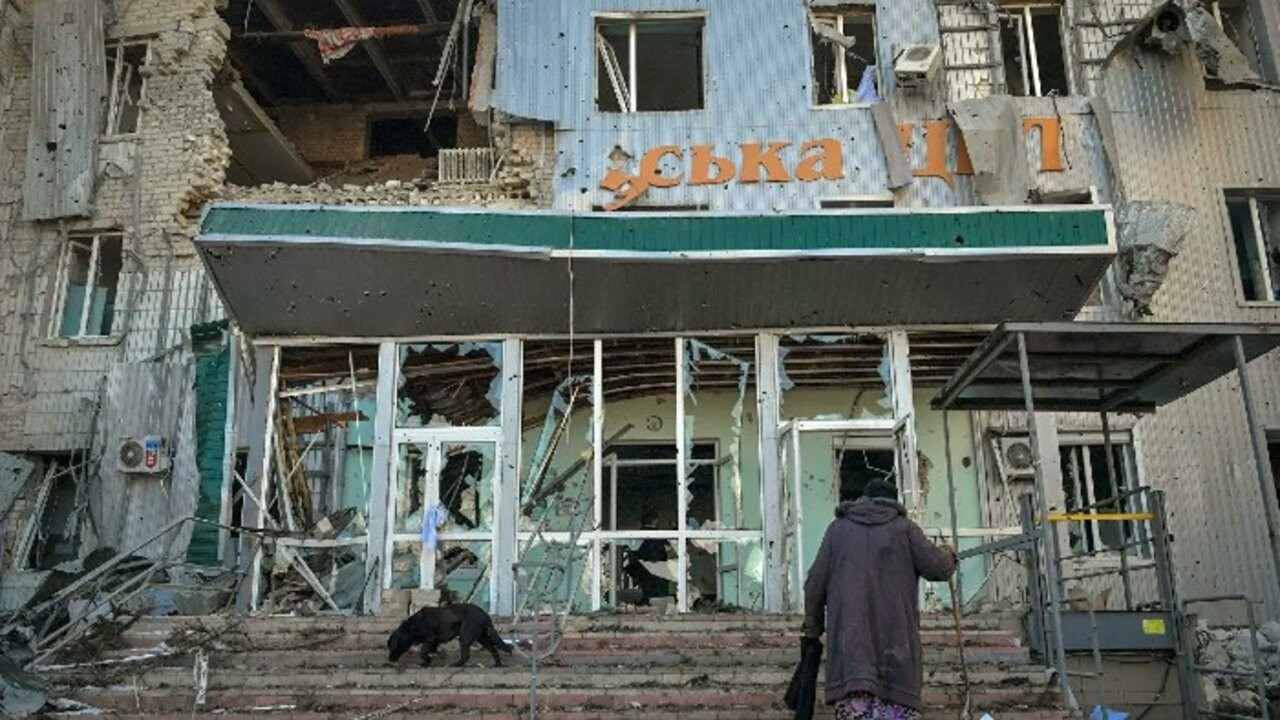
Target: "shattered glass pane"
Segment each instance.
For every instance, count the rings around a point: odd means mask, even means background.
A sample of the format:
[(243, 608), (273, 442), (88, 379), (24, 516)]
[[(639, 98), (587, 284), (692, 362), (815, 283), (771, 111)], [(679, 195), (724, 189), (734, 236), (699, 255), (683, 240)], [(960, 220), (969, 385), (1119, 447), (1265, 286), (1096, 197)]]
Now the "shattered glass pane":
[(781, 338), (778, 355), (783, 419), (840, 420), (884, 419), (893, 417), (892, 397), (889, 390), (891, 378), (885, 338), (873, 335), (810, 335)]
[(391, 571), (390, 589), (418, 589), (421, 583), (420, 566), (420, 554), (421, 544), (415, 541), (403, 542), (393, 542), (392, 558), (390, 563)]
[(686, 480), (688, 511), (687, 527), (691, 530), (761, 529), (761, 493), (759, 459), (759, 429), (755, 419), (755, 354), (754, 337), (685, 340), (686, 413), (686, 437), (689, 443), (689, 474)]
[(695, 612), (711, 612), (740, 611), (759, 612), (763, 610), (764, 562), (760, 540), (713, 540), (694, 539), (688, 541), (687, 549), (689, 568), (689, 608)]
[(397, 404), (397, 428), (498, 426), (500, 422), (502, 375), (502, 343), (435, 343), (400, 346)]
[(605, 604), (611, 607), (645, 607), (675, 603), (678, 590), (678, 565), (677, 544), (672, 538), (641, 538), (621, 539), (602, 543), (602, 566), (605, 572), (603, 591)]
[(446, 514), (441, 528), (442, 532), (488, 531), (493, 527), (494, 490), (496, 479), (495, 444), (490, 442), (472, 443), (444, 443), (442, 450), (442, 468), (439, 480), (439, 493), (440, 503)]
[(492, 557), (492, 543), (484, 541), (452, 541), (440, 543), (437, 548), (435, 562), (435, 587), (442, 592), (442, 602), (472, 603), (485, 607), (489, 606), (490, 572)]
[(428, 470), (428, 449), (426, 445), (401, 444), (393, 500), (395, 510), (393, 527), (394, 532), (404, 534), (421, 532), (424, 526), (424, 508), (426, 500), (426, 478)]
[(572, 346), (566, 341), (531, 341), (524, 343), (524, 379), (522, 409), (522, 456), (519, 527), (523, 531), (568, 531), (576, 518), (590, 526), (594, 524), (594, 484), (592, 480), (592, 406), (593, 344), (581, 341)]
[(842, 502), (856, 500), (862, 497), (866, 485), (873, 480), (885, 480), (897, 486), (896, 453), (891, 439), (888, 439), (884, 447), (845, 447), (838, 450), (839, 474), (840, 479), (838, 500)]
[(586, 545), (570, 545), (562, 541), (522, 539), (520, 543), (521, 553), (516, 568), (517, 605), (527, 612), (543, 613), (552, 611), (570, 602), (572, 612), (589, 612), (592, 607), (593, 574), (591, 568), (589, 549)]

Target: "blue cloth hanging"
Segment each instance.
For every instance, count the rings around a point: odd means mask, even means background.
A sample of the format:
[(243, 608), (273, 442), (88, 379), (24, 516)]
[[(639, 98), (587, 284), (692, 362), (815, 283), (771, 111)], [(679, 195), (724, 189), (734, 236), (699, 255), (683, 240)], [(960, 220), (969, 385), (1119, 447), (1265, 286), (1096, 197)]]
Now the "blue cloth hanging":
[(432, 504), (427, 509), (424, 514), (422, 533), (422, 537), (426, 550), (435, 551), (438, 545), (438, 541), (437, 532), (440, 525), (444, 522), (446, 515), (445, 509), (441, 506), (437, 504)]

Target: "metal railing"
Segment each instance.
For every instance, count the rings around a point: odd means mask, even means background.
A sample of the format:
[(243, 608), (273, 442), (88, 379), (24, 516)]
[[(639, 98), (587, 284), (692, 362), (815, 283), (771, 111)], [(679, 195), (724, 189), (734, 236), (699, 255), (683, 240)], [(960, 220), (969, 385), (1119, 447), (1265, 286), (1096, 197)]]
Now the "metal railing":
[(492, 180), (496, 162), (496, 154), (493, 148), (461, 148), (457, 149), (441, 149), (438, 155), (438, 182), (448, 184), (484, 184)]

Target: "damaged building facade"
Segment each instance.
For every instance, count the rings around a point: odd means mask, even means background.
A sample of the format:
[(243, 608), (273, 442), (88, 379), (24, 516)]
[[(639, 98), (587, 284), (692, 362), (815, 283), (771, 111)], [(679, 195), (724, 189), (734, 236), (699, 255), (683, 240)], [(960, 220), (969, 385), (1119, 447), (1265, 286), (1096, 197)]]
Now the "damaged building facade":
[[(7, 473), (4, 602), (20, 607), (52, 568), (101, 548), (185, 559), (190, 576), (245, 608), (373, 611), (409, 590), (447, 591), (510, 615), (553, 600), (581, 612), (671, 599), (678, 609), (792, 610), (834, 505), (884, 476), (929, 533), (970, 548), (1018, 530), (1017, 498), (1030, 492), (1022, 420), (998, 412), (942, 413), (931, 402), (993, 327), (1008, 321), (1279, 323), (1280, 156), (1269, 130), (1280, 125), (1276, 56), (1280, 8), (1258, 0), (1182, 5), (1114, 0), (1020, 3), (714, 0), (573, 2), (195, 0), (167, 3), (10, 0), (0, 25), (3, 130), (0, 444)], [(1179, 588), (1193, 596), (1232, 587), (1280, 614), (1280, 591), (1261, 497), (1236, 380), (1226, 378), (1144, 418), (1112, 415), (1063, 414), (1037, 425), (1055, 510), (1091, 506), (1143, 485), (1166, 491)], [(1061, 536), (1085, 569), (1113, 567), (1141, 521), (1111, 527), (1084, 519)], [(965, 601), (990, 607), (1021, 604), (1026, 585), (989, 557), (963, 562)], [(1280, 431), (1280, 367), (1269, 354), (1249, 366), (1262, 423)]]

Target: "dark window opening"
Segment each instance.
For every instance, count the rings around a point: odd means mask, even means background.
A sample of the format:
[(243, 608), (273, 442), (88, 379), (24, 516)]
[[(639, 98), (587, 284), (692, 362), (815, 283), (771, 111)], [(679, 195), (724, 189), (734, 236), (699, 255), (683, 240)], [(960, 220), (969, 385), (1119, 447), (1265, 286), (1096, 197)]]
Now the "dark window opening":
[(874, 8), (867, 7), (830, 14), (814, 14), (812, 37), (815, 101), (819, 105), (875, 102), (878, 98), (877, 53)]
[(117, 42), (107, 45), (106, 67), (108, 86), (108, 93), (105, 103), (103, 118), (103, 134), (110, 136), (134, 134), (140, 129), (141, 106), (145, 90), (145, 76), (143, 71), (148, 59), (148, 45), (144, 43), (127, 43)]
[[(683, 19), (625, 20), (603, 20), (598, 22), (595, 51), (597, 70), (597, 109), (606, 112), (684, 111), (704, 108), (703, 45), (704, 18)], [(631, 62), (634, 54), (635, 68)]]
[(1246, 301), (1274, 302), (1280, 299), (1280, 199), (1247, 194), (1229, 194), (1226, 199), (1229, 221), (1243, 296)]
[(26, 559), (26, 567), (36, 570), (49, 570), (60, 564), (77, 559), (79, 555), (80, 539), (78, 504), (78, 483), (72, 467), (72, 455), (60, 455), (48, 458), (45, 470), (52, 468), (53, 476), (42, 506), (33, 509), (39, 513), (39, 522), (35, 529)]
[(874, 479), (883, 479), (897, 486), (896, 469), (896, 452), (891, 449), (843, 449), (838, 451), (839, 473), (840, 485), (838, 498), (840, 502), (856, 500), (863, 496), (866, 485)]
[(457, 119), (451, 116), (439, 116), (432, 118), (428, 127), (426, 117), (373, 118), (370, 122), (369, 157), (415, 155), (426, 158), (438, 157), (440, 150), (457, 147)]
[(1060, 7), (1004, 6), (1000, 16), (1000, 29), (1003, 63), (1008, 94), (1014, 96), (1069, 95), (1068, 75), (1061, 28)]

